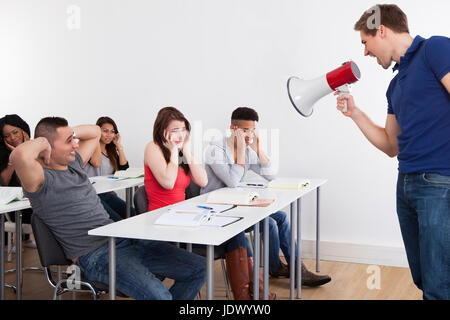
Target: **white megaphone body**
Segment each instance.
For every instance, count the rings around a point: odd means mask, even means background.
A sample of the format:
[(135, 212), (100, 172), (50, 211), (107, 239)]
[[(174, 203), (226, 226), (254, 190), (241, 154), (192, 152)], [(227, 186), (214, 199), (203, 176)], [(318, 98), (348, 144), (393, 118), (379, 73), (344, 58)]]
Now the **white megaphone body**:
[[(350, 84), (360, 80), (360, 71), (356, 64), (352, 61), (344, 63), (342, 66), (320, 77), (310, 80), (303, 80), (297, 77), (289, 77), (287, 84), (288, 92), (290, 100), (297, 111), (303, 116), (308, 117), (312, 114), (314, 105), (319, 99), (332, 92), (339, 91), (340, 95), (350, 92)], [(343, 112), (347, 112), (347, 101), (345, 101), (345, 106)]]

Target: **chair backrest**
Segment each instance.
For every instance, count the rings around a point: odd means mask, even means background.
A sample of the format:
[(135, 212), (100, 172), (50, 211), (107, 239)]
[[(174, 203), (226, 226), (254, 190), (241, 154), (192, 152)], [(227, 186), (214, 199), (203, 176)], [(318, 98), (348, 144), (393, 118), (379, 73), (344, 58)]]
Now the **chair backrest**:
[(200, 186), (196, 185), (191, 178), (191, 181), (187, 188), (185, 190), (186, 196), (186, 200), (197, 196), (200, 195)]
[(137, 190), (134, 195), (134, 205), (136, 213), (136, 214), (140, 214), (148, 211), (148, 200), (145, 188), (145, 186), (140, 186)]
[[(140, 186), (136, 191), (134, 195), (134, 199), (133, 199), (136, 212), (136, 214), (140, 214), (148, 211), (148, 201), (147, 194), (145, 188), (145, 186)], [(186, 196), (186, 200), (197, 196), (200, 194), (200, 187), (193, 182), (192, 183), (192, 179), (189, 185), (185, 190)]]
[(73, 262), (66, 258), (65, 254), (62, 248), (47, 225), (35, 214), (32, 214), (31, 219), (31, 223), (40, 259), (42, 266), (47, 267), (54, 265), (71, 265)]

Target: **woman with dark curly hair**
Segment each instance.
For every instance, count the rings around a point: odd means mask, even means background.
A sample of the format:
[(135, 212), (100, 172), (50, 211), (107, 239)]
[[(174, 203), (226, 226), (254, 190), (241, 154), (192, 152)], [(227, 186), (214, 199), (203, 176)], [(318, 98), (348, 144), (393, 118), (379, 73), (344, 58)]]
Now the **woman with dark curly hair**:
[[(9, 157), (11, 153), (17, 146), (30, 139), (30, 130), (29, 126), (21, 117), (16, 114), (9, 114), (0, 119), (0, 186), (11, 186), (20, 187), (21, 183), (14, 169), (9, 160)], [(30, 209), (22, 210), (23, 223), (30, 223), (32, 210)], [(35, 243), (30, 239), (29, 235), (24, 235), (25, 246), (36, 248)], [(14, 214), (9, 217), (14, 221)]]

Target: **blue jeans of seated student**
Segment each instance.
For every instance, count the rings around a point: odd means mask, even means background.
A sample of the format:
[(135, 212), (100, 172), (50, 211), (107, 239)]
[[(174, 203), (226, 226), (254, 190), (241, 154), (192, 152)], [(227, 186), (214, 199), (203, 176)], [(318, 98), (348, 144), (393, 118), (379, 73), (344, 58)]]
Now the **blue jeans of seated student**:
[(397, 212), (402, 235), (413, 280), (417, 287), (423, 291), (423, 299), (450, 299), (450, 176), (446, 176), (432, 173), (418, 173), (416, 174), (399, 174), (397, 184)]
[(252, 257), (252, 252), (249, 241), (245, 234), (245, 232), (242, 232), (220, 245), (224, 247), (225, 248), (225, 252), (228, 253), (233, 251), (241, 247), (245, 248), (247, 252), (247, 257)]
[[(122, 239), (116, 239), (116, 289), (130, 297), (140, 300), (189, 300), (194, 299), (206, 280), (206, 260), (202, 257), (178, 248), (168, 243), (153, 241)], [(108, 242), (99, 248), (78, 258), (77, 264), (86, 279), (103, 283), (109, 284)], [(175, 283), (169, 289), (154, 275), (156, 274), (174, 279)]]
[[(110, 216), (113, 221), (118, 221), (126, 218), (126, 202), (119, 197), (113, 192), (109, 192), (107, 193), (103, 193), (98, 195), (101, 201), (103, 206)], [(135, 216), (135, 209), (131, 206), (130, 216)]]
[[(232, 252), (240, 247), (246, 248), (247, 252), (247, 257), (252, 257), (252, 252), (249, 241), (245, 234), (245, 232), (241, 232), (232, 238), (221, 244), (219, 247), (223, 247), (226, 253)], [(203, 245), (195, 245), (194, 243), (194, 246), (202, 246), (203, 248)]]
[[(287, 216), (285, 212), (281, 211), (277, 211), (269, 216), (269, 272), (274, 273), (278, 271), (281, 266), (279, 253), (280, 248), (288, 264), (290, 264), (290, 242), (291, 230), (289, 221), (287, 220)], [(263, 233), (264, 227), (264, 219), (260, 223), (260, 233)], [(297, 245), (296, 243), (295, 252), (295, 260), (297, 257)]]

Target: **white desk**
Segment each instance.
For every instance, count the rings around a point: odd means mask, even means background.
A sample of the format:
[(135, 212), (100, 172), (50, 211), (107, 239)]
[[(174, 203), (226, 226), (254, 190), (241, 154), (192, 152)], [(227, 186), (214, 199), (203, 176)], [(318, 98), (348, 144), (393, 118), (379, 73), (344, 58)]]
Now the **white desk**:
[[(15, 212), (16, 232), (16, 239), (22, 239), (22, 233), (21, 222), (22, 224), (21, 210), (31, 208), (29, 200), (24, 200), (5, 205), (0, 205), (0, 234), (1, 238), (0, 243), (1, 247), (0, 260), (0, 300), (4, 300), (4, 283), (5, 285), (4, 274), (4, 213)], [(144, 178), (128, 179), (110, 179), (103, 177), (92, 177), (91, 180), (95, 182), (93, 186), (98, 194), (126, 189), (127, 217), (129, 217), (131, 208), (132, 198), (132, 188), (144, 183)], [(16, 271), (16, 292), (17, 300), (21, 300), (22, 280), (22, 241), (16, 241)]]
[[(269, 207), (247, 207), (241, 206), (228, 211), (223, 215), (244, 217), (244, 219), (222, 228), (202, 226), (193, 228), (189, 227), (163, 226), (154, 224), (155, 220), (168, 208), (162, 208), (91, 230), (87, 234), (92, 235), (109, 237), (109, 293), (111, 299), (115, 299), (115, 276), (116, 272), (115, 249), (115, 238), (126, 238), (200, 244), (207, 246), (207, 299), (213, 299), (213, 272), (214, 246), (219, 245), (250, 227), (255, 225), (254, 249), (254, 298), (258, 300), (259, 290), (259, 222), (265, 218), (264, 231), (264, 298), (268, 299), (268, 223), (267, 216), (289, 205), (291, 209), (291, 265), (294, 266), (295, 250), (294, 242), (296, 233), (295, 222), (296, 218), (300, 221), (300, 198), (316, 189), (319, 197), (319, 188), (327, 181), (322, 179), (312, 179), (309, 187), (298, 190), (283, 190), (257, 189), (262, 198), (272, 197), (277, 200)], [(293, 299), (294, 292), (295, 270), (291, 267), (291, 299)], [(207, 194), (186, 200), (186, 202), (205, 202)], [(298, 295), (300, 299), (301, 285), (301, 280), (299, 276), (297, 280)], [(297, 255), (301, 262), (301, 244), (299, 240)], [(297, 227), (298, 239), (301, 239), (300, 222)], [(297, 263), (297, 274), (301, 275), (301, 263)], [(297, 215), (295, 215), (295, 202), (297, 202)], [(319, 198), (317, 210), (319, 210)]]
[(132, 200), (132, 193), (133, 189), (132, 188), (144, 184), (144, 178), (124, 179), (113, 179), (105, 177), (99, 176), (101, 177), (91, 177), (90, 179), (98, 195), (99, 194), (113, 191), (117, 191), (125, 189), (126, 193), (126, 218), (130, 217), (131, 208)]

